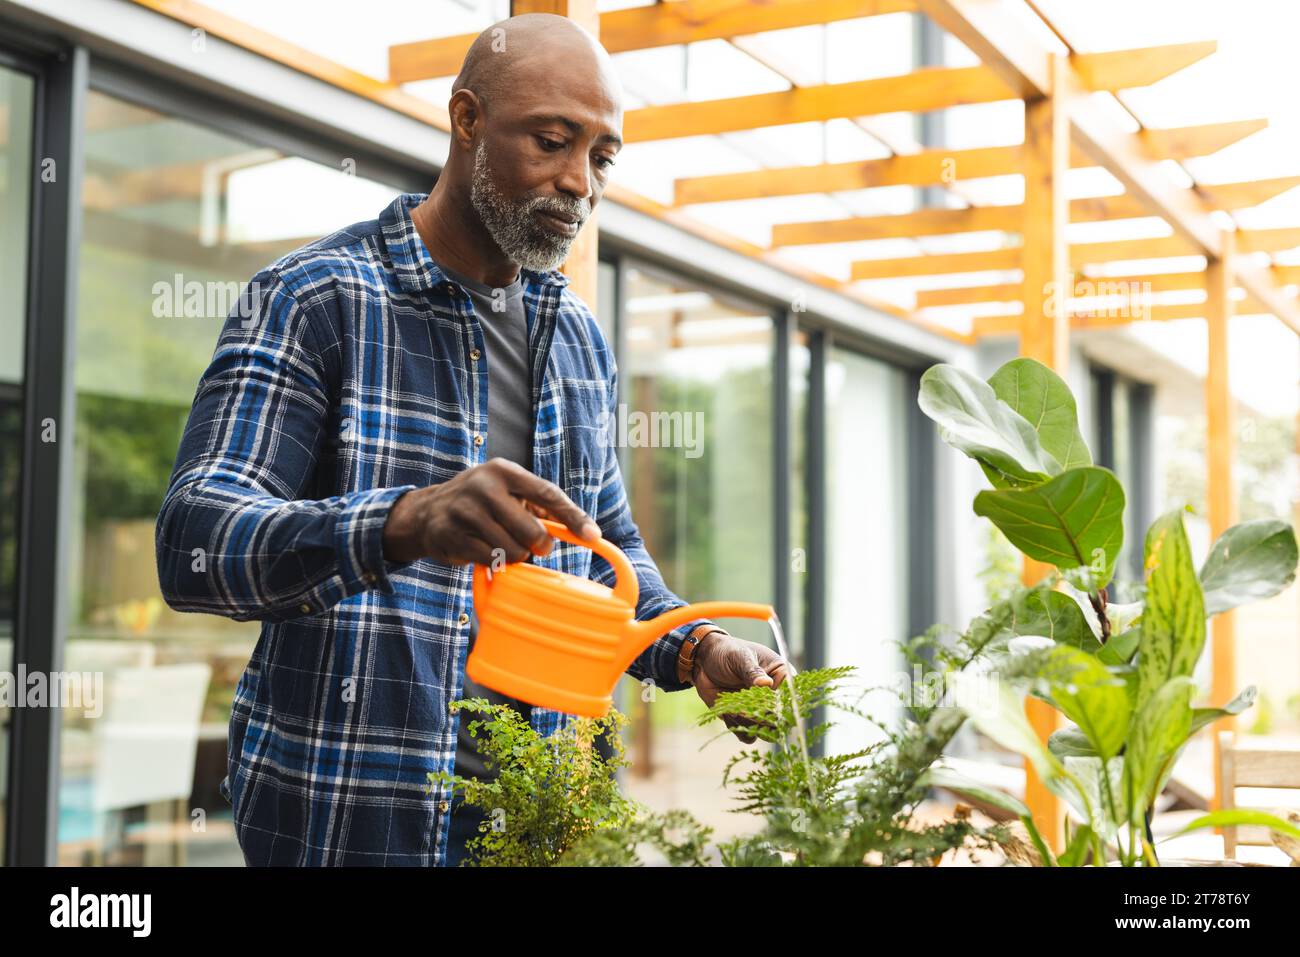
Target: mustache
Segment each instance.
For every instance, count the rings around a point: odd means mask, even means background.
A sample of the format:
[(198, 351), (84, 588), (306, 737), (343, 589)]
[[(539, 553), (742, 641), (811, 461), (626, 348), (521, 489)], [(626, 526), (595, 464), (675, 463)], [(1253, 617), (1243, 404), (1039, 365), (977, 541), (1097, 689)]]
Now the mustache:
[(526, 212), (542, 212), (554, 214), (573, 219), (580, 225), (591, 215), (591, 207), (587, 201), (578, 199), (568, 200), (558, 197), (536, 197), (527, 201)]

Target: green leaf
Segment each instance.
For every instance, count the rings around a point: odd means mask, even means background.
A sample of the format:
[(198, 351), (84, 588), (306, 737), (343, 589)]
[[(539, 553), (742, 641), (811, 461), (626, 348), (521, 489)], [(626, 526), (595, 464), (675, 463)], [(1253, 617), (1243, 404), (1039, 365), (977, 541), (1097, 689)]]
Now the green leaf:
[(947, 363), (930, 367), (922, 376), (918, 402), (922, 411), (939, 425), (943, 440), (980, 463), (995, 486), (1005, 488), (1038, 484), (1060, 471), (1059, 463), (1043, 450), (1033, 426), (998, 398), (992, 387), (970, 373)]
[(1046, 748), (1028, 722), (1021, 699), (1006, 682), (997, 680), (997, 676), (982, 675), (969, 672), (954, 672), (950, 677), (954, 702), (977, 728), (1000, 745), (1022, 755), (1030, 761), (1039, 777), (1050, 788), (1060, 788), (1063, 766)]
[(1052, 589), (1051, 585), (1041, 585), (1017, 595), (1014, 602), (1015, 616), (1013, 631), (1019, 635), (1039, 635), (1047, 637), (1058, 643), (1094, 652), (1102, 647), (1088, 623), (1080, 607), (1072, 597)]
[(1224, 706), (1217, 708), (1193, 708), (1191, 728), (1191, 735), (1210, 724), (1224, 717), (1240, 714), (1253, 705), (1257, 696), (1257, 690), (1255, 686), (1249, 686)]
[(976, 514), (989, 518), (1017, 548), (1030, 557), (1065, 570), (1090, 567), (1093, 588), (1104, 587), (1110, 579), (1123, 542), (1124, 491), (1116, 477), (1106, 469), (1095, 467), (1071, 469), (1045, 483), (1030, 488), (983, 491), (976, 496), (974, 507)]
[(1082, 866), (1087, 857), (1092, 837), (1092, 830), (1087, 824), (1081, 824), (1074, 831), (1069, 840), (1067, 848), (1058, 858), (1058, 867), (1077, 867)]
[(1069, 757), (1097, 757), (1097, 751), (1082, 730), (1077, 727), (1072, 726), (1065, 728), (1059, 729), (1051, 734), (1048, 741), (1049, 751), (1063, 761)]
[(1053, 652), (1043, 674), (1049, 683), (1052, 697), (1059, 709), (1083, 731), (1099, 756), (1108, 759), (1116, 755), (1124, 745), (1131, 713), (1123, 681), (1111, 673), (1096, 657), (1076, 648), (1058, 646)]
[(1154, 691), (1164, 685), (1172, 678), (1192, 675), (1205, 643), (1206, 625), (1202, 593), (1192, 560), (1190, 547), (1183, 525), (1181, 511), (1175, 510), (1160, 517), (1151, 526), (1146, 536), (1144, 566), (1147, 573), (1147, 588), (1138, 661), (1139, 686), (1138, 703), (1139, 710)]
[(1154, 692), (1135, 716), (1124, 756), (1124, 792), (1130, 818), (1135, 823), (1143, 822), (1146, 810), (1156, 798), (1155, 789), (1167, 758), (1179, 749), (1190, 735), (1192, 711), (1191, 700), (1195, 690), (1194, 682), (1188, 676), (1178, 676), (1171, 679)]
[(988, 380), (996, 395), (1034, 427), (1041, 447), (1065, 469), (1092, 465), (1092, 458), (1079, 428), (1075, 399), (1066, 383), (1047, 366), (1031, 358), (1017, 358), (1005, 364)]
[(1120, 800), (1122, 793), (1124, 758), (1111, 758), (1105, 765), (1110, 779), (1103, 784), (1102, 775), (1103, 763), (1099, 757), (1070, 756), (1064, 760), (1065, 769), (1078, 783), (1087, 799), (1087, 805), (1074, 805), (1077, 812), (1086, 818), (1091, 811), (1089, 821), (1092, 829), (1107, 841), (1111, 840), (1122, 822), (1114, 819), (1110, 813), (1111, 805), (1108, 797), (1116, 802), (1116, 813), (1123, 814)]
[(1194, 830), (1215, 827), (1242, 826), (1260, 826), (1291, 837), (1300, 840), (1300, 828), (1284, 820), (1266, 812), (1247, 809), (1221, 809), (1207, 814), (1191, 822), (1180, 831), (1163, 840), (1167, 840), (1182, 836)]
[(922, 775), (918, 782), (924, 785), (944, 789), (969, 796), (974, 799), (1009, 812), (1019, 817), (1031, 816), (1029, 808), (1017, 798), (995, 788), (990, 787), (949, 768), (937, 766), (931, 768)]
[(1225, 531), (1213, 545), (1200, 574), (1204, 594), (1206, 615), (1214, 615), (1249, 602), (1266, 599), (1280, 593), (1295, 580), (1297, 560), (1297, 543), (1295, 533), (1291, 526), (1279, 520), (1264, 519), (1238, 524)]
[(1098, 659), (1108, 665), (1117, 665), (1124, 664), (1130, 661), (1139, 646), (1141, 637), (1141, 631), (1140, 627), (1133, 627), (1119, 634), (1113, 634), (1109, 640), (1097, 653)]

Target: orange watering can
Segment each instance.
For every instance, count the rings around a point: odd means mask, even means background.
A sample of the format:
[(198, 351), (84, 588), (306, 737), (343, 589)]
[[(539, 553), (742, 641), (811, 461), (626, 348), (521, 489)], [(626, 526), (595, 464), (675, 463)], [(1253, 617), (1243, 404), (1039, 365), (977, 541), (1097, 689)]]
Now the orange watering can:
[(612, 704), (611, 694), (619, 677), (645, 649), (666, 632), (699, 618), (744, 617), (766, 620), (775, 615), (770, 605), (744, 602), (706, 602), (679, 607), (646, 622), (633, 619), (640, 589), (632, 564), (622, 551), (603, 538), (589, 543), (571, 534), (565, 526), (543, 519), (548, 532), (557, 539), (590, 548), (609, 562), (617, 575), (614, 588), (553, 569), (522, 562), (510, 564), (490, 575), (483, 564), (474, 567), (473, 595), (478, 621), (477, 636), (465, 670), (471, 679), (501, 693), (534, 705), (587, 717), (604, 717)]

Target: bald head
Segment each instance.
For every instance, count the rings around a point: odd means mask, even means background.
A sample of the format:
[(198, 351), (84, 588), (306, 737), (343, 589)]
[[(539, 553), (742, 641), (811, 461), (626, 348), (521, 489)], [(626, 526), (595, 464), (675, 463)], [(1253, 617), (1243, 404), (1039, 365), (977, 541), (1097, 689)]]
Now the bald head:
[(534, 74), (560, 70), (572, 75), (587, 75), (621, 93), (610, 56), (592, 35), (568, 18), (552, 14), (535, 13), (519, 15), (497, 22), (478, 35), (468, 51), (452, 88), (452, 94), (467, 88), (483, 100), (486, 108), (531, 80)]
[(562, 263), (573, 240), (600, 200), (622, 143), (622, 91), (611, 58), (591, 35), (567, 18), (548, 14), (526, 14), (498, 22), (478, 36), (469, 49), (448, 101), (451, 141), (448, 158), (430, 198), (448, 220), (466, 225), (449, 228), (455, 243), (465, 247), (467, 234), (482, 240), (476, 244), (492, 268), (509, 277), (512, 264), (544, 272)]

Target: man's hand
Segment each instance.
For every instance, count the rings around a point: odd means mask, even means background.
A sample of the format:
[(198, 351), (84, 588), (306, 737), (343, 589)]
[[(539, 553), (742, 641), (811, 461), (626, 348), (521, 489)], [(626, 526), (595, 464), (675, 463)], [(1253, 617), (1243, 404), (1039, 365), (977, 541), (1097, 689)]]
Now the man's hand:
[[(720, 693), (751, 687), (777, 687), (792, 673), (789, 664), (776, 652), (761, 644), (737, 638), (720, 631), (707, 634), (700, 642), (695, 652), (692, 680), (699, 695), (707, 706), (712, 707)], [(738, 716), (723, 716), (724, 724), (733, 730), (741, 741), (751, 744), (755, 739), (754, 735), (743, 732), (746, 722)]]
[(406, 563), (423, 557), (454, 564), (475, 563), (491, 566), (495, 556), (503, 556), (507, 562), (523, 561), (531, 555), (548, 555), (554, 541), (536, 516), (540, 513), (561, 523), (578, 537), (592, 542), (602, 536), (598, 525), (564, 494), (558, 486), (537, 476), (510, 460), (495, 458), (464, 471), (447, 482), (407, 492), (392, 507), (384, 529), (383, 547), (386, 560)]

